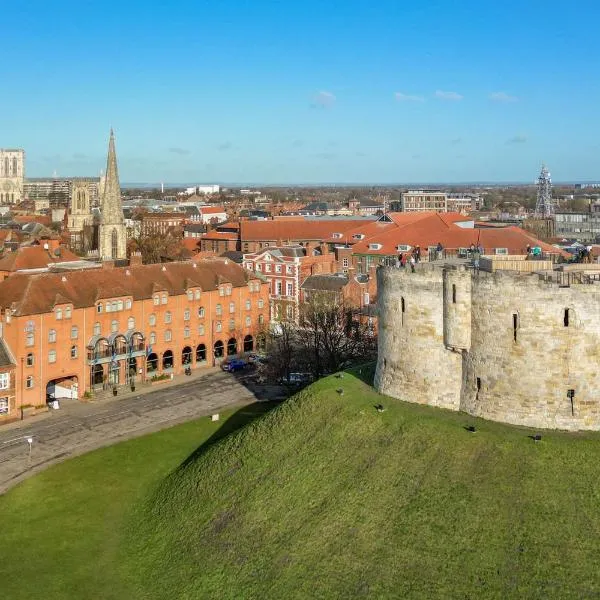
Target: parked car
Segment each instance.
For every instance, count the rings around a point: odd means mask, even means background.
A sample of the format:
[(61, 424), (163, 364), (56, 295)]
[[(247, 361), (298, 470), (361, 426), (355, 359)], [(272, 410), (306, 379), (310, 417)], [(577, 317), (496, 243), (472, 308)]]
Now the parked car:
[(260, 363), (263, 364), (267, 362), (267, 358), (265, 355), (256, 353), (252, 353), (247, 356), (247, 358), (249, 363), (252, 364), (256, 364)]
[(279, 383), (291, 385), (296, 386), (300, 386), (305, 385), (311, 382), (313, 378), (312, 374), (308, 373), (290, 373), (289, 378), (283, 377), (279, 379)]
[(231, 372), (235, 372), (244, 369), (247, 365), (246, 361), (239, 359), (229, 359), (221, 364), (221, 369), (225, 371)]

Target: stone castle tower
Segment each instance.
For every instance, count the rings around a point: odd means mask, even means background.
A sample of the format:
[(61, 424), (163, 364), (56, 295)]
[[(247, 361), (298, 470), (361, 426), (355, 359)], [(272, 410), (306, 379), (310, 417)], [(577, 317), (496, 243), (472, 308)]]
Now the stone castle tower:
[(98, 246), (100, 259), (126, 259), (126, 232), (122, 207), (115, 146), (114, 134), (111, 128), (108, 152), (106, 173), (104, 187), (100, 202), (101, 218), (98, 235)]

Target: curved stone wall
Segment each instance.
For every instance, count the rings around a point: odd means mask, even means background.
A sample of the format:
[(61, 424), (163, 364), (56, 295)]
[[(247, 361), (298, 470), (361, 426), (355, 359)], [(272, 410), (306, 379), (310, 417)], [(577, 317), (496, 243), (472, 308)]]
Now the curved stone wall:
[[(437, 268), (430, 265), (420, 265), (415, 272), (381, 267), (378, 272), (379, 318), (379, 353), (375, 384), (379, 391), (400, 399), (450, 408), (486, 418), (525, 426), (574, 430), (585, 429), (600, 429), (600, 285), (579, 285), (566, 288), (543, 281), (536, 275), (520, 275), (503, 272), (475, 273), (454, 267)], [(404, 313), (400, 310), (404, 297)]]
[(462, 379), (461, 354), (447, 351), (443, 342), (444, 334), (442, 304), (443, 282), (442, 271), (427, 264), (418, 265), (418, 275), (404, 269), (380, 268), (377, 273), (378, 283), (378, 299), (380, 315), (378, 325), (378, 360), (374, 385), (382, 393), (409, 401), (458, 410), (460, 403), (460, 395)]

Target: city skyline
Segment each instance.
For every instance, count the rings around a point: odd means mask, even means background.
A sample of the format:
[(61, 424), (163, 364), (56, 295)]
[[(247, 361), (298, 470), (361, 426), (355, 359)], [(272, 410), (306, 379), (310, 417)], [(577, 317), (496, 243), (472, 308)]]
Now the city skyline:
[(385, 0), (372, 7), (366, 2), (279, 4), (272, 2), (232, 2), (219, 6), (184, 1), (146, 11), (138, 1), (123, 6), (110, 0), (103, 4), (103, 13), (119, 16), (108, 20), (99, 16), (94, 8), (65, 0), (51, 7), (39, 2), (4, 7), (5, 22), (21, 25), (9, 28), (7, 44), (22, 49), (2, 66), (14, 92), (1, 99), (0, 146), (25, 148), (27, 177), (97, 175), (104, 166), (104, 143), (110, 127), (114, 127), (119, 147), (121, 178), (124, 182), (212, 182), (258, 184), (392, 184), (406, 182), (533, 182), (542, 162), (547, 163), (556, 182), (598, 180), (599, 130), (594, 105), (600, 85), (590, 77), (600, 52), (581, 25), (600, 16), (600, 8), (588, 1), (565, 7), (553, 1), (485, 7), (473, 2), (453, 3), (442, 1), (422, 7)]

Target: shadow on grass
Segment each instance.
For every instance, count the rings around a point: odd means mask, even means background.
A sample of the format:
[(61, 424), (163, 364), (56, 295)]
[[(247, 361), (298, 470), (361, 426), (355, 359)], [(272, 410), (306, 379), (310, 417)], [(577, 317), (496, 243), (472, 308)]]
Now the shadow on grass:
[(197, 448), (177, 467), (176, 472), (184, 468), (198, 459), (200, 455), (213, 445), (222, 439), (239, 430), (251, 422), (263, 416), (282, 403), (273, 401), (271, 402), (257, 402), (243, 407), (230, 416), (215, 433)]
[(351, 368), (347, 371), (370, 386), (374, 385), (373, 384), (376, 367), (376, 362), (369, 362)]

